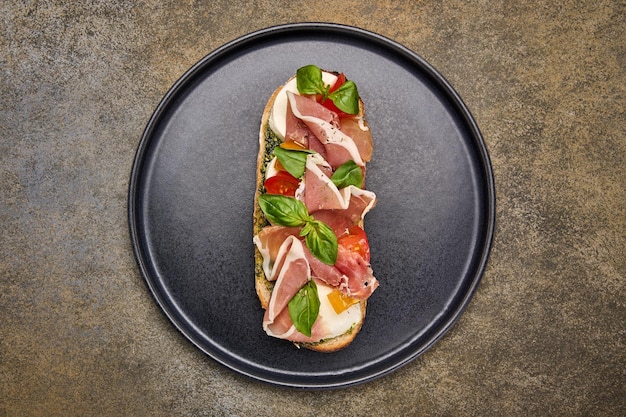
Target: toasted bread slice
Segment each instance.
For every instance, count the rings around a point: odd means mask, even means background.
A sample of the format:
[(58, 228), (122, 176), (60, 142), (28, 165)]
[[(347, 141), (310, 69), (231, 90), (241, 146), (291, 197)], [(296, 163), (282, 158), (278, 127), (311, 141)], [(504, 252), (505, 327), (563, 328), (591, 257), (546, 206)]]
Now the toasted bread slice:
[[(262, 116), (259, 134), (259, 151), (257, 160), (256, 187), (254, 202), (253, 225), (253, 235), (258, 234), (263, 228), (269, 224), (258, 203), (259, 196), (263, 193), (266, 167), (271, 160), (273, 149), (284, 141), (270, 129), (269, 122), (272, 108), (275, 100), (282, 89), (282, 84), (273, 92), (264, 109)], [(348, 331), (342, 335), (312, 343), (293, 343), (297, 346), (320, 352), (335, 352), (349, 345), (354, 339), (361, 328), (366, 314), (366, 300), (360, 300), (360, 306), (361, 316), (359, 321)], [(267, 280), (263, 268), (263, 257), (255, 245), (255, 285), (257, 294), (263, 309), (267, 309), (268, 307), (274, 283)], [(359, 97), (359, 112), (355, 117), (360, 118), (366, 127), (364, 106), (363, 102)], [(363, 227), (362, 221), (359, 226)]]

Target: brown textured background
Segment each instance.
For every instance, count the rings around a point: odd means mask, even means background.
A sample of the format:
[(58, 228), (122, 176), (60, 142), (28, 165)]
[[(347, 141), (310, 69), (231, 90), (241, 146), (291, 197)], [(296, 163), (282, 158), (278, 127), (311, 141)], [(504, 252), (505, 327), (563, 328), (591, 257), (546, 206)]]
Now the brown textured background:
[[(622, 1), (372, 1), (342, 1), (329, 6), (320, 1), (155, 1), (6, 1), (0, 4), (0, 221), (0, 416), (313, 416), (324, 415), (525, 416), (529, 415), (614, 416), (626, 414), (626, 4)], [(491, 155), (496, 180), (498, 220), (491, 259), (474, 299), (454, 328), (426, 354), (393, 374), (357, 387), (339, 391), (306, 392), (276, 388), (244, 378), (218, 365), (194, 348), (171, 326), (152, 299), (134, 261), (127, 226), (127, 189), (134, 153), (147, 120), (165, 92), (185, 70), (216, 47), (250, 31), (277, 24), (301, 21), (327, 21), (354, 25), (388, 36), (417, 52), (438, 69), (459, 92), (477, 120)]]

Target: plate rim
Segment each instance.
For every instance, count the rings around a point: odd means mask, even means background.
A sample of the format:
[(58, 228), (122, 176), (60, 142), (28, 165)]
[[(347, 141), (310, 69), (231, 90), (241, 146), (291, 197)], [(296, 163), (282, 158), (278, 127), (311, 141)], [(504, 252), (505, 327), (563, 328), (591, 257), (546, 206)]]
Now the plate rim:
[[(207, 54), (188, 69), (175, 81), (161, 99), (146, 124), (134, 157), (128, 189), (128, 223), (133, 253), (143, 279), (162, 312), (180, 333), (199, 350), (225, 367), (250, 378), (277, 386), (302, 389), (331, 389), (344, 388), (372, 381), (399, 369), (423, 354), (439, 341), (453, 326), (468, 306), (484, 274), (493, 244), (496, 216), (495, 180), (487, 147), (476, 121), (458, 93), (439, 71), (418, 54), (399, 43), (385, 36), (359, 27), (335, 23), (313, 22), (301, 22), (271, 26), (242, 35), (220, 46)], [(353, 37), (363, 42), (371, 42), (402, 56), (427, 73), (428, 77), (454, 103), (456, 115), (461, 117), (467, 128), (480, 158), (480, 172), (484, 178), (485, 230), (483, 239), (479, 246), (481, 249), (470, 284), (450, 316), (420, 348), (404, 353), (406, 347), (399, 347), (383, 361), (377, 362), (373, 373), (349, 372), (339, 377), (340, 381), (315, 382), (314, 378), (307, 380), (296, 380), (283, 371), (277, 372), (250, 363), (225, 351), (230, 360), (226, 360), (216, 352), (224, 350), (215, 345), (211, 351), (189, 329), (189, 323), (184, 323), (169, 309), (167, 301), (159, 291), (151, 276), (142, 245), (137, 216), (138, 208), (135, 201), (146, 156), (154, 129), (158, 126), (162, 116), (178, 93), (199, 76), (205, 68), (234, 50), (251, 44), (290, 34), (315, 31)], [(392, 360), (397, 355), (399, 359)]]

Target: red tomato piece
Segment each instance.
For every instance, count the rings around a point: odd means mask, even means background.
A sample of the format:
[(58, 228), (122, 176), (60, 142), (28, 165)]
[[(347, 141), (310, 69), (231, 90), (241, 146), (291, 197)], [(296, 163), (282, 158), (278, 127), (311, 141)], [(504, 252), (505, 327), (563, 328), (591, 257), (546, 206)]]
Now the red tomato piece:
[(345, 73), (340, 73), (336, 81), (333, 85), (329, 90), (329, 93), (331, 93), (338, 89), (338, 88), (346, 82), (346, 78), (344, 74)]
[(330, 99), (326, 99), (325, 101), (321, 103), (321, 104), (329, 110), (335, 112), (340, 119), (345, 117), (349, 115), (338, 108), (336, 106), (332, 100)]
[(354, 225), (348, 229), (348, 233), (338, 237), (338, 244), (344, 248), (353, 252), (357, 252), (362, 256), (365, 261), (370, 262), (370, 248), (368, 240), (365, 232), (361, 227)]
[[(336, 107), (332, 100), (327, 99), (320, 103), (328, 109), (336, 113), (341, 118), (349, 115)], [(333, 85), (329, 88), (329, 94), (335, 91), (342, 85), (346, 82), (346, 78), (344, 73), (340, 73), (337, 79)], [(321, 95), (320, 98), (321, 100)]]
[(268, 194), (277, 194), (294, 197), (297, 189), (299, 185), (299, 180), (294, 177), (286, 171), (279, 171), (277, 175), (269, 178), (264, 182), (264, 186)]

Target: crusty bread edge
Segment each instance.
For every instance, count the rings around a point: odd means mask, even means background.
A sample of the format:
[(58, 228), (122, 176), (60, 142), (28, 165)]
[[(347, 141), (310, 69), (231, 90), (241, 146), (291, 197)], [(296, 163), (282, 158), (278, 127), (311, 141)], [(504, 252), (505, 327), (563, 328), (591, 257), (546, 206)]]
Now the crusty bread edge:
[[(264, 217), (258, 203), (258, 199), (262, 192), (264, 179), (263, 169), (263, 164), (266, 154), (266, 132), (268, 128), (270, 114), (275, 100), (284, 85), (282, 85), (275, 89), (265, 106), (262, 115), (259, 133), (259, 150), (257, 159), (256, 180), (256, 188), (254, 200), (254, 210), (253, 217), (254, 221), (253, 230), (254, 236), (265, 226)], [(359, 321), (348, 331), (342, 335), (312, 343), (293, 343), (298, 347), (304, 348), (320, 352), (327, 353), (335, 352), (349, 345), (360, 331), (365, 318), (367, 301), (361, 299), (360, 304), (361, 317)], [(262, 266), (263, 259), (261, 254), (255, 244), (255, 286), (258, 298), (263, 309), (267, 309), (269, 304), (273, 284), (270, 283), (265, 277)], [(365, 113), (363, 101), (359, 98), (359, 112), (358, 116), (362, 118), (366, 127)], [(362, 221), (360, 226), (363, 226)]]

